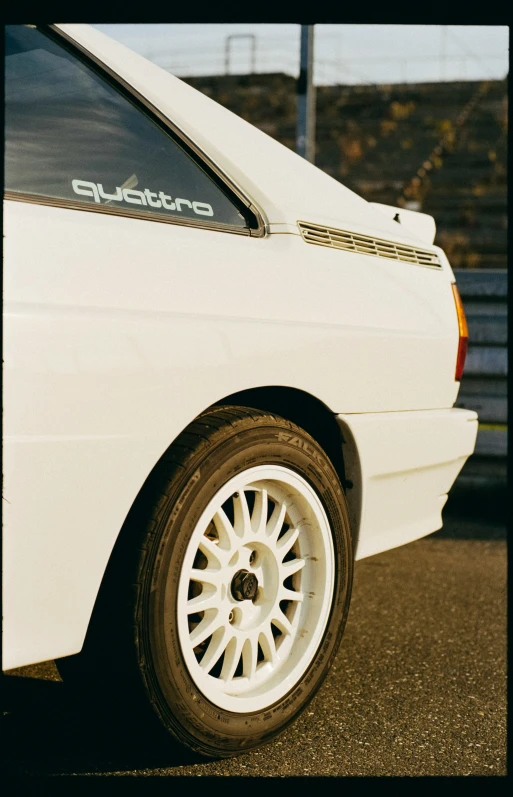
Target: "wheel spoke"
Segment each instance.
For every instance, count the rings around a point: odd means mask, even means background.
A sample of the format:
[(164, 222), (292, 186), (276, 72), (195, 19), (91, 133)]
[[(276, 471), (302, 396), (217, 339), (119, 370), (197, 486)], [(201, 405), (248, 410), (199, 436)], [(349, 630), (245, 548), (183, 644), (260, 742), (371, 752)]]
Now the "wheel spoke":
[(301, 570), (306, 564), (305, 559), (297, 558), (286, 562), (282, 562), (280, 569), (284, 579), (293, 574)]
[(219, 545), (226, 550), (230, 550), (237, 545), (237, 537), (233, 526), (222, 507), (218, 509), (213, 518), (213, 522), (219, 537)]
[(204, 616), (200, 623), (196, 626), (190, 634), (190, 640), (193, 646), (194, 647), (198, 646), (217, 630), (219, 630), (220, 622), (219, 613), (215, 608), (210, 610), (206, 611)]
[(243, 639), (234, 636), (229, 641), (225, 651), (225, 655), (222, 669), (220, 677), (227, 682), (232, 679), (239, 663), (241, 655), (243, 643)]
[(216, 629), (209, 644), (207, 649), (200, 662), (200, 666), (205, 672), (209, 672), (219, 659), (225, 649), (229, 639), (229, 634), (226, 628), (223, 626)]
[(255, 502), (251, 519), (251, 524), (253, 532), (257, 534), (261, 533), (265, 530), (267, 522), (268, 502), (268, 495), (267, 490), (261, 489), (256, 493)]
[(189, 576), (190, 580), (201, 583), (206, 583), (218, 587), (222, 576), (222, 570), (202, 569), (198, 569), (194, 568), (190, 571)]
[(256, 639), (251, 636), (248, 636), (245, 641), (242, 649), (243, 669), (243, 675), (251, 680), (255, 674), (258, 654), (258, 644)]
[(288, 553), (295, 543), (301, 530), (297, 527), (289, 529), (277, 542), (277, 547), (279, 550), (282, 558)]
[(233, 498), (234, 514), (234, 526), (235, 532), (240, 539), (247, 533), (251, 531), (251, 523), (247, 499), (244, 490), (240, 490)]
[(287, 510), (287, 504), (284, 502), (276, 505), (266, 527), (266, 535), (271, 540), (276, 540), (283, 526)]
[(204, 535), (199, 542), (198, 547), (206, 556), (210, 565), (217, 564), (220, 569), (223, 566), (226, 554), (222, 549), (211, 540)]
[(288, 619), (281, 610), (272, 617), (272, 622), (282, 633), (287, 635), (291, 634), (292, 630), (292, 625)]
[(274, 637), (270, 625), (265, 630), (261, 631), (259, 638), (259, 642), (263, 652), (265, 661), (270, 662), (272, 666), (276, 663), (277, 655), (276, 647)]
[(280, 591), (280, 595), (279, 596), (280, 600), (287, 600), (301, 602), (303, 601), (303, 593), (293, 591), (286, 588), (282, 587)]
[(199, 595), (187, 601), (187, 614), (191, 614), (216, 608), (220, 608), (217, 606), (220, 597), (218, 591), (206, 588)]

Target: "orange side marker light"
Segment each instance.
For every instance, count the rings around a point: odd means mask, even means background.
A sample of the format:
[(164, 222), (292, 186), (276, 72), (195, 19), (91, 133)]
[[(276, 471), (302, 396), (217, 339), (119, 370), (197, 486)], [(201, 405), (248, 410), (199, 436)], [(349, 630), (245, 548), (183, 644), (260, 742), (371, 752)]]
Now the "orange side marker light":
[(459, 341), (456, 365), (455, 378), (456, 381), (460, 381), (463, 374), (468, 345), (468, 327), (463, 305), (457, 286), (452, 283), (452, 288), (456, 307), (459, 331)]

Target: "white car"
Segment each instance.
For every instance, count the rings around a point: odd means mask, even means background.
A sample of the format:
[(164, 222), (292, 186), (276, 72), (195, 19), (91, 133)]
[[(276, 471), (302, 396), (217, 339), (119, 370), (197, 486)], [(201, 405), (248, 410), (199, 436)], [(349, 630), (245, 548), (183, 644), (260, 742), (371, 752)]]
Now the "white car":
[(476, 442), (477, 414), (454, 408), (467, 343), (465, 319), (448, 259), (434, 243), (434, 220), (424, 214), (371, 204), (220, 105), (90, 26), (64, 24), (48, 26), (20, 25), (6, 27), (6, 121), (4, 239), (4, 415), (3, 666), (5, 670), (55, 658), (65, 680), (74, 677), (119, 694), (182, 743), (206, 756), (226, 756), (263, 744), (285, 728), (314, 696), (337, 652), (349, 608), (354, 561), (419, 538), (441, 527), (446, 495)]

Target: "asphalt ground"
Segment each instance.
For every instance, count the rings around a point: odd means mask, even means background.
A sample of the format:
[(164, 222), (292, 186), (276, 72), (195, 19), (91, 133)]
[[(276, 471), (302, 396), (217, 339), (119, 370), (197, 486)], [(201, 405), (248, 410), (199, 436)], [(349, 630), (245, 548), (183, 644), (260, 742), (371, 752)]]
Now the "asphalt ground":
[(134, 744), (85, 714), (69, 696), (53, 662), (13, 670), (3, 677), (3, 776), (40, 777), (71, 775), (113, 776), (345, 776), (506, 775), (506, 546), (504, 521), (448, 516), (443, 530), (427, 538), (356, 563), (352, 605), (343, 642), (326, 682), (304, 713), (280, 738), (257, 750), (232, 759), (197, 763), (172, 747), (157, 751)]

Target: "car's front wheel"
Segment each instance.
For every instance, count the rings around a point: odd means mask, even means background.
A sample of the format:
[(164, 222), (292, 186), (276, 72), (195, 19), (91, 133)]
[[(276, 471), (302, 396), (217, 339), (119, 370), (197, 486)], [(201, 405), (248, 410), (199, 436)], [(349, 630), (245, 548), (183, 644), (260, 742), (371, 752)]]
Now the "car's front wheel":
[(152, 476), (152, 504), (144, 524), (137, 564), (132, 631), (138, 671), (146, 694), (162, 724), (183, 744), (207, 756), (227, 756), (259, 745), (274, 737), (300, 713), (321, 685), (341, 639), (350, 601), (353, 561), (349, 523), (343, 491), (333, 465), (315, 441), (300, 428), (274, 415), (239, 407), (217, 407), (200, 416), (180, 437)]

